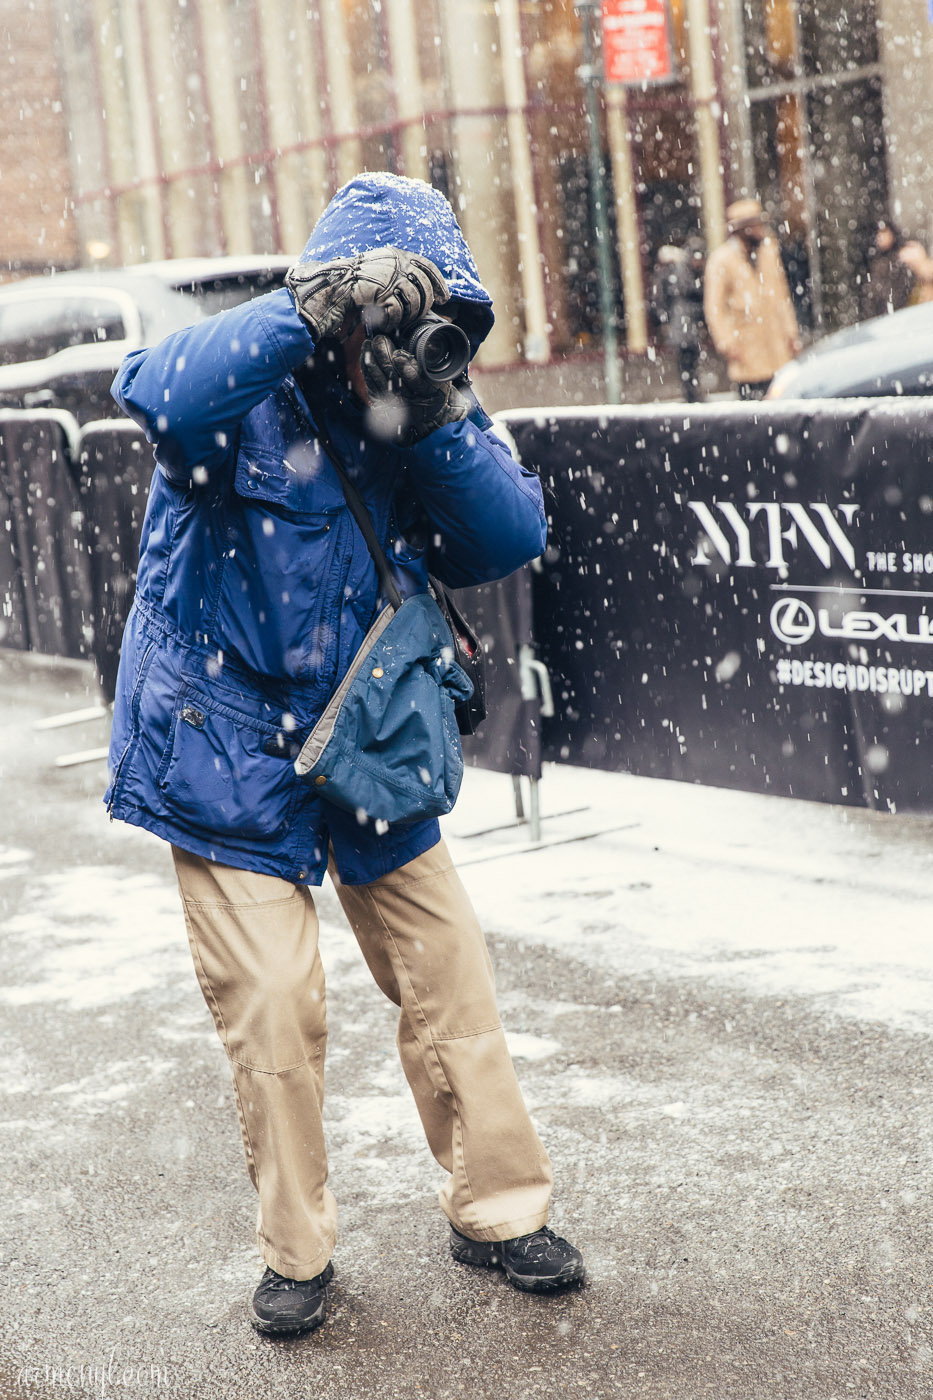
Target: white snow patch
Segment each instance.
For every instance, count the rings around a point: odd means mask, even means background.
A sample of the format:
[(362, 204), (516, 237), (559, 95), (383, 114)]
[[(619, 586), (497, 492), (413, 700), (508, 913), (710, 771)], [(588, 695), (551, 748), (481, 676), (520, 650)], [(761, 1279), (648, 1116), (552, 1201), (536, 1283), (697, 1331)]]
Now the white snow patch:
[(76, 1010), (100, 1007), (193, 976), (179, 897), (173, 884), (156, 874), (128, 874), (118, 867), (100, 866), (57, 870), (55, 874), (37, 878), (25, 891), (21, 911), (6, 922), (6, 937), (29, 947), (30, 981), (0, 989), (0, 1000), (15, 1006), (60, 1000)]
[(48, 1092), (68, 1099), (71, 1105), (86, 1109), (92, 1112), (114, 1102), (128, 1099), (154, 1080), (175, 1068), (175, 1062), (146, 1056), (131, 1060), (117, 1061), (90, 1075), (51, 1087)]
[(925, 914), (933, 872), (933, 818), (901, 816), (547, 764), (540, 787), (543, 822), (541, 847), (532, 847), (527, 826), (516, 826), (510, 777), (469, 768), (455, 812), (442, 823), (446, 841), (487, 930), (548, 946), (602, 971), (610, 988), (629, 976), (706, 979), (763, 995), (800, 994), (823, 1012), (875, 1020), (909, 1029), (933, 1032), (933, 947)]
[(0, 846), (0, 867), (14, 866), (33, 861), (33, 853), (27, 849), (4, 846)]
[(615, 1077), (596, 1078), (588, 1076), (561, 1077), (554, 1086), (562, 1098), (576, 1107), (586, 1107), (599, 1108), (621, 1103), (631, 1098), (631, 1085)]
[(414, 1102), (409, 1094), (389, 1096), (355, 1096), (336, 1099), (332, 1096), (327, 1116), (340, 1126), (341, 1132), (351, 1137), (368, 1140), (385, 1139), (413, 1134), (420, 1143), (422, 1130)]
[(526, 1033), (506, 1031), (506, 1039), (509, 1050), (513, 1058), (520, 1058), (532, 1060), (538, 1060), (546, 1058), (558, 1052), (561, 1048), (560, 1043), (555, 1040)]

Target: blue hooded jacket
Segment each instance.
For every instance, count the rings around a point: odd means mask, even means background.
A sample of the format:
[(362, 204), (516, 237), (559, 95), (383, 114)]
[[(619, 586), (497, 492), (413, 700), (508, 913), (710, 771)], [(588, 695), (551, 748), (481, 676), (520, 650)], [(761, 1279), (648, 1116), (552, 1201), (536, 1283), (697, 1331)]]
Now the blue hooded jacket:
[[(542, 551), (546, 530), (539, 482), (513, 460), (477, 404), (466, 421), (440, 428), (407, 450), (364, 436), (362, 406), (333, 373), (320, 373), (321, 394), (312, 412), (291, 375), (316, 349), (288, 291), (282, 289), (217, 315), (127, 358), (113, 385), (114, 397), (154, 445), (156, 463), (143, 530), (136, 598), (124, 636), (115, 704), (107, 803), (112, 816), (149, 829), (180, 847), (219, 862), (309, 884), (321, 883), (332, 843), (340, 876), (348, 884), (368, 882), (413, 859), (439, 840), (436, 821), (388, 826), (341, 813), (295, 776), (292, 760), (350, 664), (378, 609), (378, 582), (372, 560), (316, 436), (314, 414), (324, 414), (329, 432), (364, 498), (404, 596), (426, 589), (428, 570), (454, 588), (505, 576)], [(493, 324), (491, 303), (448, 201), (425, 183), (385, 174), (359, 176), (338, 192), (319, 220), (301, 260), (325, 261), (384, 246), (397, 246), (430, 257), (447, 280), (456, 314), (476, 349)]]

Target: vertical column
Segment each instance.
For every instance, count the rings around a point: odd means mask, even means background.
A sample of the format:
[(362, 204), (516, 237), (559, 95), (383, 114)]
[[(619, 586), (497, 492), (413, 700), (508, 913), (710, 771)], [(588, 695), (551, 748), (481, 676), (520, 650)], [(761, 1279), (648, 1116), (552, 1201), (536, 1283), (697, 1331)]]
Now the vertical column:
[(446, 75), (452, 111), (451, 130), (457, 190), (452, 192), (453, 203), (479, 267), (481, 277), (496, 303), (496, 323), (486, 344), (491, 361), (505, 363), (514, 361), (520, 346), (516, 328), (521, 324), (514, 296), (516, 255), (513, 239), (514, 214), (507, 193), (511, 175), (506, 157), (503, 124), (493, 109), (502, 105), (501, 74), (496, 60), (498, 36), (493, 7), (482, 0), (445, 0), (441, 7)]
[[(112, 183), (118, 187), (129, 185), (136, 177), (134, 154), (129, 134), (131, 129), (129, 108), (121, 63), (117, 55), (122, 49), (117, 13), (108, 0), (92, 0), (91, 11), (103, 103), (102, 122), (107, 149)], [(136, 196), (131, 193), (115, 197), (118, 257), (122, 261), (137, 261), (145, 239)]]
[(239, 160), (243, 153), (240, 129), (240, 115), (229, 64), (229, 56), (232, 50), (225, 0), (198, 0), (201, 24), (201, 53), (217, 158), (221, 166), (217, 177), (225, 242), (228, 251), (246, 253), (253, 251), (247, 178), (247, 172), (241, 163), (226, 167), (227, 162)]
[(131, 144), (134, 156), (135, 177), (143, 183), (136, 195), (142, 239), (139, 249), (140, 259), (158, 259), (165, 255), (159, 161), (154, 138), (154, 116), (146, 66), (142, 33), (136, 0), (121, 0), (119, 7), (120, 32), (122, 36), (125, 72), (132, 76), (132, 92), (127, 95), (132, 135)]
[(750, 113), (746, 95), (748, 84), (746, 69), (742, 0), (714, 0), (722, 92), (728, 151), (731, 168), (731, 186), (734, 190), (754, 192), (756, 182)]
[(412, 0), (388, 0), (387, 18), (390, 40), (392, 73), (396, 95), (398, 116), (403, 124), (400, 135), (404, 174), (414, 178), (427, 178), (428, 170), (426, 140), (422, 121), (423, 105), (422, 87), (418, 61), (418, 49)]
[(884, 81), (885, 156), (889, 183), (889, 204), (892, 214), (912, 234), (925, 239), (933, 247), (933, 166), (929, 157), (933, 139), (933, 103), (929, 102), (933, 86), (933, 29), (927, 0), (879, 0), (878, 11), (880, 50)]
[(645, 353), (648, 345), (648, 333), (643, 270), (640, 247), (640, 235), (630, 133), (626, 107), (626, 95), (624, 87), (618, 84), (606, 84), (607, 124), (616, 212), (618, 250), (624, 299), (627, 349), (636, 353)]
[(527, 104), (519, 14), (517, 0), (499, 0), (499, 21), (505, 97), (508, 110), (507, 122), (515, 217), (519, 250), (519, 270), (522, 286), (525, 327), (524, 350), (526, 361), (546, 362), (550, 357), (547, 308), (526, 108)]
[(609, 245), (608, 194), (604, 164), (600, 111), (603, 84), (601, 80), (601, 64), (597, 63), (594, 27), (600, 0), (575, 0), (575, 6), (581, 17), (584, 61), (579, 73), (584, 85), (587, 117), (591, 220), (596, 243), (596, 256), (602, 336), (606, 403), (621, 403), (621, 372), (618, 353), (617, 312), (612, 283), (612, 265)]
[[(77, 243), (75, 261), (116, 259), (119, 240), (114, 203), (105, 192), (112, 185), (112, 178), (94, 20), (89, 0), (82, 0), (75, 12), (67, 16), (57, 7), (48, 6), (57, 24), (54, 50), (48, 55), (50, 63), (61, 72), (65, 122), (61, 131), (70, 159)], [(93, 202), (85, 197), (91, 190), (99, 192)], [(11, 32), (7, 37), (12, 51), (16, 38)], [(8, 101), (13, 100), (13, 84), (7, 88)], [(4, 184), (9, 195), (9, 181)]]
[(718, 121), (720, 102), (716, 84), (712, 51), (709, 0), (685, 0), (685, 22), (690, 60), (690, 77), (691, 93), (694, 100), (703, 212), (704, 232), (708, 248), (713, 249), (725, 240), (726, 230), (723, 173), (721, 163)]
[(175, 256), (191, 256), (201, 251), (200, 229), (202, 216), (190, 194), (187, 181), (171, 179), (172, 173), (184, 169), (192, 164), (187, 117), (187, 93), (178, 67), (176, 42), (172, 23), (167, 20), (163, 0), (141, 0), (143, 32), (142, 40), (148, 51), (150, 70), (158, 74), (158, 95), (156, 107), (156, 122), (160, 138), (159, 158), (162, 170), (169, 178), (163, 195), (172, 250)]
[(300, 62), (296, 64), (296, 34), (289, 22), (288, 12), (279, 4), (259, 4), (256, 9), (256, 19), (259, 27), (265, 91), (267, 95), (266, 119), (271, 146), (279, 152), (272, 175), (274, 182), (279, 220), (279, 246), (290, 252), (301, 251), (309, 232), (304, 204), (302, 158), (299, 152), (287, 149), (296, 145), (299, 122), (297, 116), (299, 86), (304, 79)]
[(357, 135), (358, 123), (350, 53), (342, 0), (320, 0), (320, 13), (325, 41), (325, 54), (329, 102), (334, 130), (342, 138), (337, 147), (337, 174), (341, 185), (359, 172), (362, 158), (360, 142)]
[(311, 143), (302, 156), (301, 175), (306, 227), (303, 236), (303, 242), (307, 240), (311, 227), (325, 206), (330, 194), (326, 151), (322, 139), (321, 104), (317, 65), (313, 45), (313, 32), (308, 10), (308, 0), (293, 0), (292, 10), (295, 36), (293, 53), (297, 73), (293, 79), (297, 86), (298, 129), (302, 140)]

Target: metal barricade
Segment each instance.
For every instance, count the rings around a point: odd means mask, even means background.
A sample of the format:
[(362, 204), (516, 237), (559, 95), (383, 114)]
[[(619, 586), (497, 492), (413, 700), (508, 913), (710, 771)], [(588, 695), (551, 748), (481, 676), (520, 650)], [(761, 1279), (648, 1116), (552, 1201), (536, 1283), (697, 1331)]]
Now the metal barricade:
[(123, 631), (134, 597), (140, 538), (153, 465), (151, 449), (143, 432), (129, 420), (101, 420), (82, 427), (78, 447), (78, 472), (88, 540), (92, 594), (94, 601), (93, 630), (93, 653), (103, 694), (108, 704), (113, 702)]
[(78, 425), (70, 415), (62, 412), (5, 410), (0, 412), (0, 584), (2, 595), (1, 644), (68, 658), (88, 656), (91, 639), (91, 586), (77, 486), (72, 470)]
[(933, 774), (921, 760), (933, 728), (933, 408), (929, 400), (875, 400), (540, 410), (505, 415), (524, 462), (540, 470), (553, 522), (543, 573), (535, 578), (534, 631), (553, 681), (557, 712), (543, 726), (543, 757), (575, 764), (808, 799), (900, 810), (933, 811)]

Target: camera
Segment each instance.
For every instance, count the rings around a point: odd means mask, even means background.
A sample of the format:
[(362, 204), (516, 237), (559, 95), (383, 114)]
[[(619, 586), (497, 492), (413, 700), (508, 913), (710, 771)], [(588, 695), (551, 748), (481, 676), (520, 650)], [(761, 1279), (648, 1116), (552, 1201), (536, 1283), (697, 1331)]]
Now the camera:
[(386, 331), (384, 311), (379, 306), (365, 306), (361, 314), (368, 338), (380, 334), (388, 334), (395, 344), (415, 357), (421, 375), (435, 383), (444, 383), (459, 378), (468, 368), (471, 351), (469, 338), (460, 327), (434, 312), (428, 312), (416, 321), (391, 333)]

